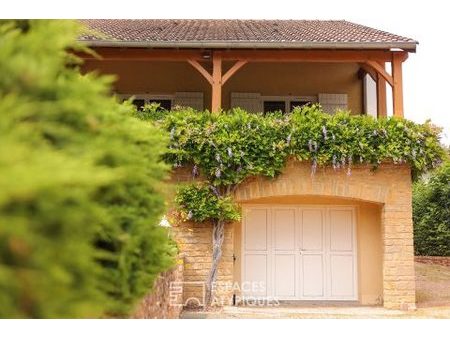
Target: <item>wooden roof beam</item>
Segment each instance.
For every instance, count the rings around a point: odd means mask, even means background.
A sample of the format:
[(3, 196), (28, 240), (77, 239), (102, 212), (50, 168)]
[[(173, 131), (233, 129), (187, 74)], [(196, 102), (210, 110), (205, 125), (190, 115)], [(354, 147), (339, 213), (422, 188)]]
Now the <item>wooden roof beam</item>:
[[(376, 50), (371, 51), (365, 50), (361, 51), (355, 50), (290, 50), (276, 49), (274, 50), (214, 50), (214, 54), (221, 57), (223, 61), (247, 60), (249, 62), (347, 62), (366, 63), (367, 61), (388, 62), (392, 61), (392, 52)], [(200, 49), (160, 49), (138, 48), (121, 48), (100, 47), (92, 49), (104, 60), (116, 60), (168, 61), (205, 60), (205, 51)], [(95, 60), (97, 56), (84, 53), (77, 54), (84, 59), (88, 59)], [(401, 57), (408, 57), (406, 53)]]
[(364, 63), (368, 61), (390, 62), (392, 58), (392, 53), (389, 51), (364, 51), (342, 50), (227, 50), (225, 51), (216, 51), (215, 54), (219, 54), (224, 61), (235, 60), (247, 60), (250, 62), (349, 62)]

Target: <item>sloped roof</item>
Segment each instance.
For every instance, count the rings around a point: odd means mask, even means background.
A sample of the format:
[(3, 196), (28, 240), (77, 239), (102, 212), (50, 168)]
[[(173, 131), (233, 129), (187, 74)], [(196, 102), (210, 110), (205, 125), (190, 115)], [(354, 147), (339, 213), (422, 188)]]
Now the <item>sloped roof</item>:
[(365, 26), (342, 20), (206, 20), (188, 19), (178, 20), (174, 19), (126, 20), (79, 20), (92, 30), (79, 38), (92, 46), (118, 46), (168, 48), (299, 48), (383, 49), (398, 48), (408, 50), (415, 50), (417, 42), (412, 39)]

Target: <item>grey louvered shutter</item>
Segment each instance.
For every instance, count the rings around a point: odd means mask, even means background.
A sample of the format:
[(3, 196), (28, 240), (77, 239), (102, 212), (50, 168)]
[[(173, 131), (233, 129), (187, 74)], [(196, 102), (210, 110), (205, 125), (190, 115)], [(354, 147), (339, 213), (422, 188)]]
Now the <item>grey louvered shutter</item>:
[(337, 110), (341, 109), (343, 110), (347, 109), (348, 105), (348, 95), (346, 94), (328, 94), (322, 93), (318, 95), (318, 100), (324, 111), (330, 114), (334, 114)]
[(262, 112), (262, 106), (261, 95), (258, 93), (231, 93), (231, 108), (235, 108), (239, 107), (249, 112), (255, 113), (258, 112)]
[(190, 107), (196, 110), (202, 111), (204, 108), (204, 97), (203, 92), (176, 92), (175, 95), (174, 101), (174, 105), (185, 107)]

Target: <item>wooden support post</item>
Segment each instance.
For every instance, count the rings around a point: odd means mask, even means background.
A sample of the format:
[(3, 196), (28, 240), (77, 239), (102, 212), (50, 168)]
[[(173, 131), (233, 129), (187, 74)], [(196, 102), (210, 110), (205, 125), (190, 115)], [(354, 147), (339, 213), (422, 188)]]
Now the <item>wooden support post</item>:
[(212, 98), (211, 111), (215, 113), (220, 112), (221, 108), (221, 102), (222, 94), (221, 96), (222, 88), (222, 61), (221, 56), (213, 54), (213, 61), (212, 84)]
[[(378, 118), (387, 116), (387, 112), (386, 93), (386, 81), (382, 76), (378, 75), (377, 78), (377, 114)], [(384, 70), (385, 68), (384, 62), (380, 63)]]
[(399, 117), (404, 117), (403, 108), (403, 91), (402, 68), (402, 63), (405, 59), (404, 53), (400, 52), (394, 52), (392, 56), (392, 73), (393, 83), (392, 87), (393, 107), (393, 115)]

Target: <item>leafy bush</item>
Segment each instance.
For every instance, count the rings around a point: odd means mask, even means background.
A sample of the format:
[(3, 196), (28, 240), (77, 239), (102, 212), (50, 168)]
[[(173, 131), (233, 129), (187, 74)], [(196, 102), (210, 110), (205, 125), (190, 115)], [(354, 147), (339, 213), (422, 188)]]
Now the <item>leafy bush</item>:
[(415, 243), (415, 250), (417, 255), (445, 256), (450, 256), (450, 162), (446, 162), (443, 166), (431, 174), (430, 178), (418, 182), (414, 185), (413, 196), (414, 241)]
[(149, 290), (156, 275), (171, 266), (175, 249), (165, 230), (157, 225), (164, 210), (164, 201), (159, 183), (165, 176), (167, 167), (158, 160), (165, 148), (166, 137), (153, 126), (133, 117), (136, 113), (130, 104), (119, 104), (109, 95), (112, 78), (92, 74), (80, 75), (75, 56), (65, 51), (83, 49), (75, 41), (80, 28), (74, 21), (4, 21), (0, 23), (0, 172), (0, 305), (0, 317), (56, 318), (63, 317), (95, 317), (107, 315), (125, 316), (137, 301)]
[(439, 141), (439, 130), (430, 123), (418, 124), (404, 119), (390, 118), (376, 120), (369, 116), (352, 116), (347, 111), (331, 115), (322, 112), (319, 106), (299, 108), (291, 114), (253, 114), (237, 109), (221, 114), (213, 114), (209, 112), (197, 112), (190, 110), (176, 111), (165, 115), (158, 121), (170, 134), (169, 151), (166, 156), (167, 161), (175, 166), (193, 164), (214, 186), (239, 184), (245, 177), (257, 175), (273, 177), (280, 173), (289, 157), (312, 161), (314, 170), (315, 165), (330, 165), (337, 169), (342, 168), (350, 169), (355, 164), (370, 164), (375, 168), (384, 161), (390, 161), (397, 164), (408, 163), (416, 175), (435, 167), (440, 163), (444, 152)]
[(183, 217), (186, 220), (192, 220), (196, 222), (202, 222), (213, 219), (232, 221), (240, 219), (240, 215), (230, 196), (221, 196), (218, 194), (214, 193), (214, 187), (210, 187), (199, 185), (187, 185), (181, 187), (178, 191), (175, 201), (182, 211)]

